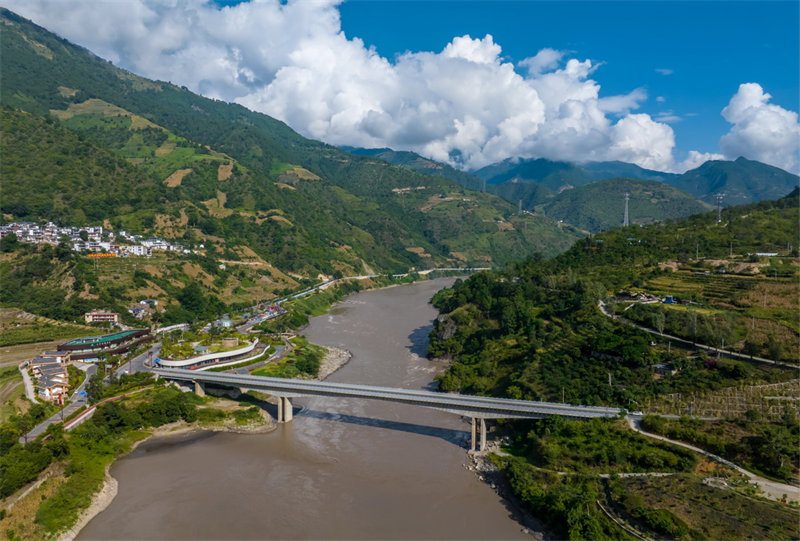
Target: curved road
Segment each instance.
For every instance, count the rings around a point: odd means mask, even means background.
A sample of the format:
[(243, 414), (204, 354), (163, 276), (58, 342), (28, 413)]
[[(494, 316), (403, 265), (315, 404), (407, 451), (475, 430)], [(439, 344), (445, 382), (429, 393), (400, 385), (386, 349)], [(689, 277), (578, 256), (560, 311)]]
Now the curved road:
[(744, 360), (750, 360), (770, 364), (781, 367), (796, 369), (800, 368), (800, 366), (772, 360), (755, 356), (751, 356), (728, 350), (726, 350), (694, 342), (671, 335), (661, 333), (656, 330), (641, 326), (629, 320), (612, 314), (607, 311), (605, 304), (602, 300), (598, 300), (598, 307), (603, 314), (612, 319), (622, 321), (642, 331), (664, 338), (675, 341), (712, 352)]
[(749, 478), (751, 482), (759, 486), (766, 496), (775, 500), (781, 500), (785, 497), (789, 501), (800, 502), (800, 487), (798, 487), (769, 480), (759, 476), (719, 456), (697, 447), (661, 436), (643, 431), (640, 427), (641, 421), (641, 417), (635, 418), (629, 415), (626, 419), (633, 430), (645, 436), (689, 449), (730, 467)]

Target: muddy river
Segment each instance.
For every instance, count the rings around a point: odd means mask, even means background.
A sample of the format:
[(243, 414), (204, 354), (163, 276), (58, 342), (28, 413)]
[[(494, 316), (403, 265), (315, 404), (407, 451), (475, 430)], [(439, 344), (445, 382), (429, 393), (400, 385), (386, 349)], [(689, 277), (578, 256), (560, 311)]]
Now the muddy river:
[[(317, 397), (294, 399), (295, 419), (269, 434), (250, 435), (198, 432), (150, 440), (114, 465), (110, 473), (119, 480), (119, 492), (113, 503), (81, 532), (79, 539), (530, 539), (495, 492), (466, 469), (469, 424), (455, 415), (413, 406), (362, 400)], [(304, 333), (312, 342), (351, 350), (353, 357), (348, 364), (328, 378), (332, 381), (426, 389), (442, 366), (425, 359), (429, 331), (436, 312), (428, 302), (434, 292), (452, 282), (448, 278), (404, 286), (364, 292), (349, 297), (325, 315), (313, 319)]]

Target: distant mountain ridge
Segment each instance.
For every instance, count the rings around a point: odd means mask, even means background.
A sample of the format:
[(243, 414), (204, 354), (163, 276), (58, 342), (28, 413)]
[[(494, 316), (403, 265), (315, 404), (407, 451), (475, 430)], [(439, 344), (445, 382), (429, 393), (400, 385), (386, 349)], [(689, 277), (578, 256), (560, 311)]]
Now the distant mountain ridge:
[(583, 230), (595, 233), (615, 227), (623, 224), (626, 193), (628, 197), (629, 225), (643, 225), (687, 216), (708, 211), (712, 207), (699, 201), (692, 196), (666, 183), (648, 180), (621, 178), (615, 178), (595, 182), (562, 192), (546, 203), (536, 208), (548, 217), (569, 223)]
[[(710, 161), (681, 175), (645, 169), (637, 165), (618, 161), (575, 163), (555, 161), (541, 158), (531, 159), (510, 158), (468, 173), (456, 170), (448, 165), (433, 161), (412, 152), (387, 149), (363, 149), (347, 147), (351, 153), (378, 157), (396, 165), (449, 178), (473, 189), (484, 189), (526, 209), (551, 210), (559, 209), (557, 217), (583, 229), (596, 230), (595, 226), (587, 227), (585, 222), (576, 216), (604, 214), (598, 208), (566, 210), (564, 206), (570, 200), (575, 204), (596, 205), (599, 200), (562, 196), (573, 189), (612, 179), (634, 179), (659, 182), (673, 187), (708, 204), (717, 205), (717, 195), (722, 195), (723, 207), (783, 197), (800, 183), (800, 177), (769, 165), (740, 157), (733, 161)], [(668, 211), (654, 209), (650, 219), (675, 218), (675, 212), (699, 212), (706, 208), (699, 204), (687, 204), (677, 191), (670, 191), (671, 196), (685, 202), (671, 206)], [(569, 220), (578, 219), (579, 224)], [(606, 223), (605, 219), (595, 223)]]
[(691, 194), (708, 203), (716, 203), (716, 195), (722, 195), (722, 205), (728, 206), (781, 198), (797, 187), (800, 182), (800, 177), (773, 166), (741, 157), (733, 161), (707, 161), (698, 168), (688, 171), (669, 183)]

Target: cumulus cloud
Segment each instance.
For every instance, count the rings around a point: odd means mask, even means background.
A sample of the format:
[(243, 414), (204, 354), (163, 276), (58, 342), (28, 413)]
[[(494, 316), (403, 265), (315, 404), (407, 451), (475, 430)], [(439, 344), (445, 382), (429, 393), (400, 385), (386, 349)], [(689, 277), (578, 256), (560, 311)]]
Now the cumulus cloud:
[(677, 164), (675, 170), (680, 173), (696, 168), (708, 161), (713, 160), (722, 160), (725, 158), (722, 154), (714, 153), (703, 153), (693, 150), (688, 153), (687, 158), (681, 162)]
[(120, 2), (29, 0), (7, 0), (6, 6), (127, 69), (143, 75), (180, 84), (209, 97), (236, 102), (285, 121), (300, 133), (329, 143), (406, 149), (465, 168), (475, 168), (510, 157), (537, 157), (581, 161), (620, 159), (654, 169), (667, 170), (673, 167), (674, 133), (669, 126), (646, 115), (633, 113), (648, 97), (641, 87), (621, 95), (601, 96), (601, 86), (593, 77), (600, 64), (568, 57), (569, 53), (546, 48), (516, 65), (502, 58), (502, 48), (490, 34), (477, 39), (467, 35), (454, 37), (441, 51), (410, 51), (390, 61), (342, 31), (337, 0), (256, 0), (220, 9), (208, 0), (128, 0)]
[(734, 159), (740, 156), (770, 164), (797, 173), (799, 168), (798, 157), (800, 153), (800, 126), (797, 113), (785, 109), (777, 105), (769, 103), (771, 96), (757, 83), (745, 83), (740, 85), (738, 91), (722, 111), (722, 116), (733, 125), (729, 132), (720, 139), (720, 147), (726, 158)]

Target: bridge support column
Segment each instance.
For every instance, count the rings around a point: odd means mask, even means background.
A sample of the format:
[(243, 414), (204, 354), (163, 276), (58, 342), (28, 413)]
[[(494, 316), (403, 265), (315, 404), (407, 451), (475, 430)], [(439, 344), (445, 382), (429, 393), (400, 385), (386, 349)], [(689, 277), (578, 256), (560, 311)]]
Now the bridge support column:
[(278, 401), (277, 405), (278, 409), (278, 417), (277, 421), (283, 423), (292, 421), (293, 417), (293, 413), (291, 401), (288, 397), (278, 397)]
[(471, 451), (475, 451), (476, 449), (476, 418), (472, 417), (474, 418), (471, 418), (471, 440), (470, 438), (471, 446)]
[(288, 397), (282, 397), (281, 400), (283, 403), (283, 412), (284, 422), (288, 422), (292, 421), (293, 417), (293, 411), (291, 402)]
[(197, 395), (202, 397), (206, 396), (206, 394), (204, 388), (204, 384), (199, 381), (195, 380), (193, 381), (194, 385), (194, 391)]
[[(471, 451), (475, 451), (478, 450), (482, 452), (486, 450), (486, 426), (485, 419), (481, 418), (480, 419), (473, 417), (471, 420)], [(477, 432), (479, 427), (479, 433)]]

